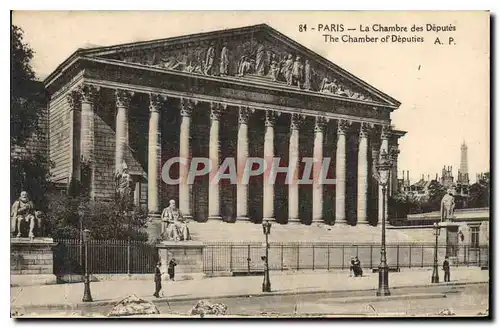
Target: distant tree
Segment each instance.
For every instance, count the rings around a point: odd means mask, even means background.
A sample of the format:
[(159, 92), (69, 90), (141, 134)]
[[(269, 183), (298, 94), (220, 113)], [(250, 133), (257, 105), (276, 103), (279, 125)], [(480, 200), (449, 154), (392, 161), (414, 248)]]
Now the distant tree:
[(469, 191), (469, 208), (489, 207), (490, 189), (489, 182), (487, 183), (476, 183), (470, 186)]

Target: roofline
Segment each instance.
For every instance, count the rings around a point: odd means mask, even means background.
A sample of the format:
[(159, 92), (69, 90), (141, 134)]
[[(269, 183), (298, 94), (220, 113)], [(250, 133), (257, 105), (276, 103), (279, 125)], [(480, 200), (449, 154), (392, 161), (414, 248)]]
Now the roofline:
[(152, 46), (166, 42), (174, 43), (177, 41), (190, 40), (194, 38), (198, 38), (209, 35), (225, 33), (232, 34), (236, 33), (243, 34), (265, 30), (289, 43), (293, 46), (301, 50), (318, 59), (321, 63), (360, 86), (365, 88), (377, 95), (379, 97), (393, 103), (390, 107), (397, 108), (402, 104), (399, 101), (371, 85), (317, 53), (278, 31), (267, 24), (257, 24), (248, 26), (190, 34), (146, 41), (140, 41), (85, 49), (81, 47), (75, 51), (50, 74), (43, 81), (45, 85), (50, 84), (55, 76), (63, 72), (66, 66), (79, 56), (86, 56), (104, 52), (108, 52), (126, 47)]

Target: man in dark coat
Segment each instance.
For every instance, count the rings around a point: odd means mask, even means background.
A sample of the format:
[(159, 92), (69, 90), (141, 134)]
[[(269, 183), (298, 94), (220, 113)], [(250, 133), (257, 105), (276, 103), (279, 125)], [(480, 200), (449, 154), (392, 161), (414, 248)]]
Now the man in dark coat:
[(175, 281), (175, 267), (177, 264), (175, 258), (172, 258), (169, 262), (168, 268), (168, 272), (169, 276), (172, 281)]
[(446, 282), (450, 282), (450, 267), (449, 263), (448, 256), (446, 256), (444, 261), (443, 263), (444, 277), (444, 281)]
[(155, 268), (155, 274), (154, 278), (155, 284), (155, 293), (152, 295), (158, 298), (161, 296), (159, 294), (162, 288), (161, 279), (162, 274), (161, 271), (161, 262), (158, 262)]

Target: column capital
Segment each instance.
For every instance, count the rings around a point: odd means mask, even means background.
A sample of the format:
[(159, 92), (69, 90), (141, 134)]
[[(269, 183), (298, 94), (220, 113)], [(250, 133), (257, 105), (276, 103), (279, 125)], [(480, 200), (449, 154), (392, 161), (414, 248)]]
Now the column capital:
[(397, 160), (398, 156), (400, 152), (399, 147), (397, 145), (393, 145), (389, 147), (389, 155), (392, 161), (393, 160)]
[(291, 114), (291, 119), (290, 130), (299, 130), (305, 118), (305, 115), (301, 114)]
[(98, 94), (99, 96), (100, 87), (92, 86), (94, 85), (83, 84), (78, 87), (78, 90), (81, 94), (81, 101), (84, 102), (89, 103), (93, 103), (96, 101)]
[(73, 110), (81, 110), (81, 102), (82, 98), (81, 93), (79, 90), (71, 90), (66, 96), (67, 101), (72, 111)]
[(164, 95), (152, 93), (150, 93), (149, 96), (149, 100), (150, 100), (149, 104), (149, 108), (150, 112), (159, 112), (160, 109), (163, 104), (166, 100), (167, 99)]
[(329, 119), (325, 117), (319, 116), (317, 116), (315, 120), (315, 132), (323, 132), (327, 122), (329, 121)]
[(254, 109), (249, 107), (243, 106), (239, 106), (239, 124), (247, 124), (250, 114), (254, 112)]
[(117, 90), (115, 91), (116, 99), (116, 106), (119, 107), (124, 107), (128, 108), (130, 105), (131, 100), (134, 94), (134, 92), (133, 91), (123, 90)]
[(180, 112), (181, 116), (186, 117), (190, 117), (195, 106), (197, 102), (191, 99), (183, 98), (181, 98), (180, 101)]
[(381, 139), (389, 139), (391, 134), (391, 129), (390, 125), (382, 125), (381, 132)]
[(270, 110), (266, 110), (265, 115), (265, 126), (268, 127), (273, 127), (275, 123), (278, 116), (280, 116), (281, 113)]
[(373, 124), (363, 122), (360, 126), (359, 135), (360, 138), (368, 138), (369, 135), (373, 127)]
[(219, 120), (221, 115), (222, 110), (226, 109), (227, 106), (224, 104), (219, 103), (215, 102), (211, 102), (210, 105), (210, 119), (213, 120)]
[(347, 132), (351, 124), (352, 123), (347, 120), (344, 120), (342, 119), (338, 121), (337, 134), (340, 134), (345, 135)]

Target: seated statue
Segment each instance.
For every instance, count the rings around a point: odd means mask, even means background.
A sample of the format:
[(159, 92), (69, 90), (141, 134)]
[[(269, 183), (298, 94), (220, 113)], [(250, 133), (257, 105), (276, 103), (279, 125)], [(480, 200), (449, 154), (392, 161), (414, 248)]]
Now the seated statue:
[(42, 221), (42, 211), (35, 211), (33, 202), (29, 200), (28, 194), (26, 191), (22, 191), (18, 200), (16, 200), (12, 206), (11, 213), (11, 233), (17, 237), (22, 237), (21, 228), (22, 222), (29, 222), (29, 230), (28, 237), (32, 240), (35, 236), (34, 232), (36, 224), (38, 227), (39, 231), (41, 231)]
[(162, 239), (166, 240), (181, 241), (191, 240), (187, 224), (178, 208), (177, 208), (174, 200), (169, 201), (169, 206), (163, 210), (161, 217), (162, 224), (161, 225), (161, 235)]
[(447, 192), (448, 193), (443, 196), (441, 203), (441, 222), (445, 222), (453, 218), (454, 213), (455, 203), (454, 199), (453, 192), (450, 188)]

